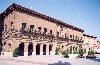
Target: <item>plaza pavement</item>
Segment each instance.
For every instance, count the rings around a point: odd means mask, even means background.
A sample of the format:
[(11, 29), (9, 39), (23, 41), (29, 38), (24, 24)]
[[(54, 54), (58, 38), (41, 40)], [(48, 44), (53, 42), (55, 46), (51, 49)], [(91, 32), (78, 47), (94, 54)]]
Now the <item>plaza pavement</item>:
[(100, 65), (100, 55), (95, 55), (97, 56), (96, 60), (83, 58), (64, 58), (60, 56), (36, 56), (22, 57), (10, 57), (0, 56), (0, 65)]

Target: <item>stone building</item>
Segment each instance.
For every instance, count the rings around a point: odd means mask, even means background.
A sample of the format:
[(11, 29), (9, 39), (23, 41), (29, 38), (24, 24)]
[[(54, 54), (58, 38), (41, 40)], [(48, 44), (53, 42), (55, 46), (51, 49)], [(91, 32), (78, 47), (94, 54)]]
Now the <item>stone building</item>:
[(100, 53), (100, 41), (97, 41), (97, 44), (95, 44), (96, 52), (99, 53)]
[(82, 47), (84, 41), (83, 38), (83, 34), (84, 30), (81, 29), (74, 26), (70, 25), (58, 20), (45, 15), (39, 13), (29, 9), (16, 4), (13, 4), (7, 8), (4, 12), (0, 14), (0, 42), (2, 46), (2, 50), (1, 55), (10, 56), (12, 56), (13, 52), (15, 49), (15, 48), (19, 47), (19, 56), (23, 56), (38, 55), (55, 55), (55, 52), (56, 48), (60, 48), (60, 51), (63, 51), (67, 49), (74, 51), (72, 50), (76, 49), (76, 50), (80, 47)]
[(96, 36), (92, 36), (84, 34), (83, 35), (84, 43), (83, 44), (83, 48), (85, 48), (88, 53), (89, 49), (91, 49), (95, 51), (96, 51), (97, 46), (96, 48), (97, 42), (96, 38), (98, 38)]

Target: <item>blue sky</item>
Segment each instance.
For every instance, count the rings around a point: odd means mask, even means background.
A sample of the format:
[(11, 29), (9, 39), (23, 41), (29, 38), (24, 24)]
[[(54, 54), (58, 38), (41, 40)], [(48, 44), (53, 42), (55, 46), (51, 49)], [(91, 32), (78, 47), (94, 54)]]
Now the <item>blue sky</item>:
[(83, 33), (90, 35), (95, 35), (99, 38), (96, 40), (100, 40), (100, 28), (99, 30), (100, 26), (100, 0), (0, 0), (0, 13), (1, 13), (9, 6), (13, 3), (15, 3), (25, 7), (41, 13), (52, 17), (67, 23), (73, 25), (82, 29), (86, 31)]

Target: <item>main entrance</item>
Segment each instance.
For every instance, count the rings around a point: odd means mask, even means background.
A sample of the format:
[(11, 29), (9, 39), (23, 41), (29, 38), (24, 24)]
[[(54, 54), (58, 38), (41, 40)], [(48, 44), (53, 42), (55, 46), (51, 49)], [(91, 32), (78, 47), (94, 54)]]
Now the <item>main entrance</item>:
[(33, 46), (34, 45), (30, 44), (28, 46), (28, 56), (32, 55), (33, 50)]
[(24, 43), (20, 43), (19, 46), (19, 56), (24, 56)]
[(46, 44), (44, 44), (43, 47), (43, 55), (46, 55)]
[(37, 44), (36, 47), (36, 55), (40, 55), (40, 44)]

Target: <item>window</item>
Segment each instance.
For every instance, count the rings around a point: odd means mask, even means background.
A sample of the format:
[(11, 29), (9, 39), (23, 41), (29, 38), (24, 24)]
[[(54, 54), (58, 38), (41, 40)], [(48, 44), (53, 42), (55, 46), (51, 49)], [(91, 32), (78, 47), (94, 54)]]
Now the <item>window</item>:
[(76, 49), (77, 51), (77, 46)]
[(10, 42), (8, 45), (11, 47), (11, 46)]
[(57, 35), (59, 35), (59, 32), (57, 30)]
[(26, 25), (26, 23), (22, 23), (22, 30), (25, 31)]
[(73, 38), (74, 40), (74, 36), (73, 34)]
[(70, 35), (70, 38), (72, 38), (72, 35)]
[(47, 31), (46, 27), (45, 29), (44, 27), (44, 33), (48, 32)]
[(13, 24), (13, 20), (11, 23), (11, 27)]
[(78, 39), (79, 41), (79, 36)]
[(7, 29), (7, 25), (5, 25), (5, 29)]
[(65, 32), (65, 36), (66, 38), (66, 34)]
[(30, 32), (33, 32), (34, 25), (30, 25)]
[(82, 36), (81, 39), (82, 41)]
[(38, 27), (39, 32), (41, 29), (41, 27)]
[(52, 34), (52, 30), (50, 30), (50, 34)]
[(77, 35), (76, 38), (77, 40)]
[(6, 45), (6, 42), (4, 42), (4, 45)]

